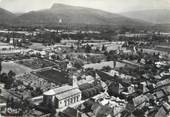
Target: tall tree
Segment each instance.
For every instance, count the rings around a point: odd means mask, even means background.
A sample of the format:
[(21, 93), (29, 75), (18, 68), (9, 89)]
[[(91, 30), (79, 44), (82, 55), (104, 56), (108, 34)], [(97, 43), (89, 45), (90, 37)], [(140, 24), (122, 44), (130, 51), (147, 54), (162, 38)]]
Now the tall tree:
[(8, 77), (11, 78), (15, 77), (16, 73), (11, 70), (8, 72)]

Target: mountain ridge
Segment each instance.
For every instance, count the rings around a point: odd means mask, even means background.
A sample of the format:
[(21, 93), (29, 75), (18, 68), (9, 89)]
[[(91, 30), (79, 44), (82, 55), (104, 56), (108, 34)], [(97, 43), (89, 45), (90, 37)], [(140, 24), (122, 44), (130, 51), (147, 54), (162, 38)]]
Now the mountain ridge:
[(136, 20), (122, 16), (118, 14), (108, 12), (96, 9), (83, 7), (67, 5), (63, 4), (59, 4), (55, 3), (49, 9), (45, 9), (36, 11), (32, 11), (18, 15), (17, 14), (15, 15), (14, 13), (14, 18), (12, 18), (9, 16), (10, 17), (6, 19), (14, 19), (14, 26), (15, 24), (26, 25), (56, 25), (60, 24), (79, 25), (98, 25), (119, 26), (130, 25), (128, 26), (144, 25), (148, 25), (149, 23), (141, 21), (142, 20)]
[(62, 23), (67, 24), (86, 24), (91, 25), (89, 24), (102, 25), (124, 25), (129, 23), (129, 25), (131, 25), (135, 24), (135, 25), (143, 23), (144, 22), (138, 21), (134, 21), (133, 19), (127, 18), (118, 14), (116, 14), (100, 10), (96, 9), (81, 7), (77, 6), (73, 6), (62, 4), (53, 4), (51, 8), (43, 10), (38, 11), (34, 11), (27, 13), (24, 14), (19, 17), (22, 21), (27, 21), (29, 24), (29, 21), (31, 21), (35, 23), (46, 23), (44, 24), (52, 23), (56, 24), (59, 23), (59, 20), (62, 19)]
[(136, 19), (143, 20), (147, 22), (150, 22), (156, 24), (169, 24), (170, 22), (170, 9), (148, 9), (150, 10), (145, 10), (133, 11), (121, 13), (120, 14), (126, 17)]
[(10, 24), (16, 22), (16, 20), (17, 16), (13, 13), (6, 10), (2, 8), (0, 8), (0, 24)]

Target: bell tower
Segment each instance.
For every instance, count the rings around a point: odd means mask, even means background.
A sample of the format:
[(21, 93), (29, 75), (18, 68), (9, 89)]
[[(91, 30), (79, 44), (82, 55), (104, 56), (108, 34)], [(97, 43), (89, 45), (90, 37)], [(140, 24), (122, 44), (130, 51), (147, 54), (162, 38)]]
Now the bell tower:
[(77, 77), (74, 75), (73, 74), (72, 80), (72, 84), (73, 88), (77, 88), (78, 86), (77, 82), (78, 83), (77, 81)]

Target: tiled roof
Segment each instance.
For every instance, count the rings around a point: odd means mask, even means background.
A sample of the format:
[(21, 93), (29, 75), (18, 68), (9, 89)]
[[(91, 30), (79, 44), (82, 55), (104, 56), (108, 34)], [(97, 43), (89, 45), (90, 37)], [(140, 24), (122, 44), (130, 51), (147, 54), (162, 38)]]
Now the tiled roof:
[(161, 107), (155, 115), (155, 117), (166, 117), (167, 116), (166, 113), (165, 109), (162, 107)]
[(81, 117), (80, 113), (76, 112), (78, 111), (72, 108), (68, 107), (67, 109), (62, 112), (61, 117), (77, 117), (75, 116), (80, 117)]
[(57, 88), (53, 89), (56, 94), (57, 94), (68, 91), (68, 90), (72, 90), (73, 88), (73, 87), (69, 85), (67, 85)]
[(165, 96), (166, 95), (163, 90), (158, 90), (160, 91), (155, 92), (155, 94), (157, 98), (161, 98)]
[(72, 89), (74, 90), (69, 90), (65, 92), (58, 94), (56, 96), (57, 99), (61, 100), (74, 95), (81, 93), (82, 92), (78, 89)]
[(80, 91), (77, 87), (73, 88), (73, 87), (69, 85), (66, 85), (61, 87), (53, 89), (52, 89), (44, 93), (44, 95), (55, 95), (59, 97), (57, 98), (61, 98), (59, 99), (66, 97), (67, 94), (68, 96), (74, 94), (81, 92)]
[(140, 106), (141, 104), (141, 107), (144, 103), (144, 102), (148, 101), (148, 97), (144, 95), (139, 95), (141, 96), (138, 96), (133, 99), (135, 107), (136, 106)]

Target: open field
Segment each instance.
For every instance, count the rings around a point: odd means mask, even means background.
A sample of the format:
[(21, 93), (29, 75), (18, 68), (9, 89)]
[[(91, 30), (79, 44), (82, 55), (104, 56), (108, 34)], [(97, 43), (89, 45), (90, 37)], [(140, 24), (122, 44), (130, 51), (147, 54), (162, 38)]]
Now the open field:
[(45, 46), (40, 43), (31, 43), (33, 44), (28, 47), (31, 49), (42, 49), (47, 48)]
[(23, 60), (16, 62), (18, 63), (25, 66), (30, 68), (33, 69), (38, 69), (48, 67), (54, 66), (55, 64), (49, 61), (48, 61), (41, 59), (26, 59), (28, 60)]
[(0, 46), (6, 46), (10, 44), (6, 43), (0, 42)]
[[(103, 68), (105, 66), (111, 66), (109, 67), (113, 68), (113, 61), (108, 61), (106, 62), (96, 63), (92, 64), (94, 63), (90, 64), (87, 64), (82, 67), (87, 68), (91, 68), (98, 69), (98, 70)], [(116, 62), (116, 68), (122, 67), (126, 65), (124, 63)]]
[(6, 43), (0, 42), (0, 50), (2, 50), (4, 48), (13, 48), (13, 46), (8, 44), (9, 43)]
[(122, 44), (118, 43), (112, 43), (112, 44), (107, 46), (107, 51), (115, 50), (119, 50), (117, 49), (121, 48)]
[(155, 54), (159, 53), (165, 55), (169, 56), (168, 57), (168, 60), (170, 60), (170, 53), (166, 51), (162, 51), (153, 49), (143, 49), (144, 51), (145, 52), (150, 54), (157, 53)]
[(46, 80), (50, 82), (52, 82), (58, 84), (66, 84), (70, 81), (67, 80), (69, 80), (64, 72), (56, 71), (58, 70), (48, 69), (50, 70), (45, 70), (36, 72), (35, 75), (37, 75), (37, 76)]
[(167, 52), (170, 53), (170, 46), (158, 46), (157, 45), (156, 50), (161, 51)]
[(19, 64), (15, 63), (11, 61), (9, 62), (2, 62), (2, 72), (6, 72), (7, 73), (11, 70), (15, 72), (17, 74), (15, 75), (19, 75), (27, 72), (29, 72), (33, 70), (29, 68)]

